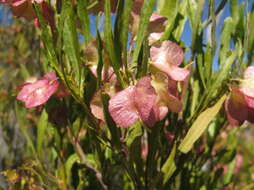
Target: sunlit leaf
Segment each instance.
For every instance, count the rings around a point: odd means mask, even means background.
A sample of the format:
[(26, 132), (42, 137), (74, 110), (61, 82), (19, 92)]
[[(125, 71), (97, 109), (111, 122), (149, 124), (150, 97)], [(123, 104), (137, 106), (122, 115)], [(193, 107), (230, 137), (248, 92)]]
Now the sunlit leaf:
[(200, 137), (206, 129), (211, 121), (212, 121), (219, 111), (224, 102), (226, 98), (226, 95), (223, 95), (215, 105), (205, 110), (205, 111), (201, 113), (192, 125), (188, 132), (181, 143), (179, 147), (179, 150), (184, 153), (186, 153), (190, 151), (193, 145)]
[(174, 145), (169, 156), (166, 161), (163, 165), (161, 169), (161, 170), (163, 173), (164, 174), (163, 179), (163, 184), (165, 184), (170, 178), (173, 174), (176, 169), (176, 165), (174, 159), (175, 159), (176, 151), (176, 146), (174, 143)]
[(140, 122), (136, 122), (135, 124), (130, 127), (129, 127), (127, 136), (126, 137), (126, 143), (128, 147), (131, 146), (131, 145), (136, 138), (140, 136), (142, 136), (143, 132), (142, 126)]
[(46, 133), (48, 122), (48, 115), (45, 109), (44, 109), (42, 113), (38, 122), (37, 129), (37, 149), (38, 153), (42, 153), (43, 144), (45, 139)]
[(132, 61), (135, 63), (138, 61), (138, 57), (140, 52), (143, 41), (147, 33), (146, 33), (149, 22), (150, 17), (152, 14), (153, 9), (156, 2), (156, 0), (150, 0), (148, 1), (144, 1), (144, 5), (143, 5), (140, 17), (140, 19), (137, 36), (136, 37), (136, 46), (134, 50), (133, 57)]

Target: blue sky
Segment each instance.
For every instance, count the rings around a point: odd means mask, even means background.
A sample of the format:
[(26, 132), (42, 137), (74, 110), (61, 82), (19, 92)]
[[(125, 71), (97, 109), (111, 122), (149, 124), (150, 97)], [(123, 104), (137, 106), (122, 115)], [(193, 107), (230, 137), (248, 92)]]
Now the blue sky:
[(5, 7), (2, 5), (0, 5), (0, 24), (8, 25), (11, 24), (11, 20), (12, 16), (8, 10), (3, 8)]

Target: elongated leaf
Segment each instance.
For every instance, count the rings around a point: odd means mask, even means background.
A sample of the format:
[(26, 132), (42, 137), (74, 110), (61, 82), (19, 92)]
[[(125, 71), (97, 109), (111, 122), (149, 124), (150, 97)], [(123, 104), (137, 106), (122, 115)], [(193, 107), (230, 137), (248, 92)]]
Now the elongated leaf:
[(206, 69), (203, 64), (204, 63), (203, 56), (204, 58), (203, 54), (203, 50), (200, 50), (202, 51), (198, 53), (196, 58), (197, 68), (199, 76), (200, 81), (201, 81), (204, 88), (207, 89), (206, 84), (205, 76), (206, 72), (205, 69), (206, 71)]
[(50, 34), (49, 29), (46, 24), (40, 11), (39, 11), (40, 9), (38, 5), (36, 4), (34, 4), (35, 6), (36, 13), (38, 17), (40, 25), (41, 25), (41, 34), (42, 40), (44, 44), (45, 48), (45, 54), (47, 58), (47, 62), (48, 61), (50, 66), (55, 70), (60, 78), (64, 81), (64, 78), (62, 73), (59, 67), (57, 58), (53, 42), (52, 38)]
[(210, 79), (212, 74), (213, 64), (213, 60), (214, 56), (213, 51), (214, 50), (210, 45), (208, 42), (205, 53), (204, 54), (204, 63), (205, 61), (204, 65), (206, 73), (205, 75), (206, 77), (206, 82), (207, 88), (209, 88), (209, 84), (210, 85), (212, 81)]
[(145, 2), (144, 0), (144, 5), (143, 5), (141, 13), (139, 26), (137, 36), (136, 46), (134, 50), (133, 57), (133, 63), (136, 63), (138, 60), (139, 52), (140, 52), (143, 41), (147, 33), (147, 31), (146, 31), (148, 26), (150, 17), (152, 14), (154, 6), (155, 6), (156, 0), (146, 0)]
[[(160, 0), (158, 3), (158, 13), (163, 16), (167, 17), (169, 21), (167, 24), (166, 28), (163, 35), (160, 40), (162, 41), (167, 40), (170, 36), (173, 30), (177, 28), (174, 28), (175, 24), (175, 23), (179, 22), (180, 19), (177, 16), (179, 8), (183, 3), (183, 1), (179, 6), (179, 2), (176, 1), (178, 0), (169, 0), (171, 1), (164, 0)], [(177, 26), (179, 26), (178, 24)]]
[(72, 154), (68, 159), (65, 164), (65, 168), (67, 177), (68, 184), (71, 184), (71, 179), (72, 175), (71, 170), (74, 164), (79, 161), (79, 156), (75, 153), (76, 154)]
[(17, 105), (19, 104), (15, 103), (15, 114), (17, 118), (17, 119), (19, 122), (19, 128), (24, 136), (25, 137), (28, 148), (30, 148), (31, 152), (32, 152), (34, 157), (37, 158), (37, 154), (36, 149), (33, 142), (32, 138), (30, 136), (29, 131), (27, 127), (27, 123), (26, 114), (27, 113), (25, 109)]
[(129, 148), (128, 150), (130, 158), (130, 162), (132, 166), (133, 165), (135, 169), (137, 174), (140, 175), (142, 175), (144, 171), (142, 170), (144, 169), (143, 166), (142, 153), (141, 142), (141, 138), (142, 132), (141, 135), (137, 136), (128, 147)]
[[(20, 70), (21, 76), (25, 79), (29, 78), (30, 76), (28, 69), (24, 64), (20, 64)], [(2, 78), (1, 74), (0, 77)], [(5, 73), (0, 73), (3, 74)]]
[(225, 61), (227, 57), (227, 55), (230, 49), (230, 43), (231, 37), (235, 29), (235, 24), (233, 19), (231, 18), (233, 17), (228, 17), (230, 18), (226, 18), (224, 22), (224, 26), (222, 30), (221, 36), (221, 40), (220, 57), (220, 63), (221, 65), (225, 64)]
[(215, 1), (211, 0), (209, 0), (210, 12), (212, 22), (211, 27), (211, 32), (210, 36), (211, 42), (212, 55), (214, 56), (215, 55), (216, 47), (216, 22), (215, 7)]
[(103, 63), (104, 65), (103, 60), (103, 53), (102, 55), (103, 49), (103, 43), (99, 32), (97, 29), (97, 38), (98, 54), (98, 58), (97, 71), (96, 69), (97, 75), (97, 87), (101, 87), (100, 86), (102, 75)]
[(206, 109), (205, 111), (201, 113), (192, 125), (187, 134), (184, 138), (179, 147), (179, 150), (184, 153), (186, 153), (190, 151), (193, 145), (200, 137), (206, 129), (211, 121), (216, 116), (220, 109), (226, 98), (226, 95), (225, 95), (220, 98), (220, 99), (215, 105), (210, 108)]
[(122, 22), (121, 27), (122, 25), (120, 32), (120, 40), (122, 44), (122, 49), (124, 60), (124, 64), (127, 69), (127, 48), (128, 38), (129, 22), (130, 18), (131, 10), (133, 4), (133, 0), (125, 0), (124, 10), (123, 11)]
[(209, 96), (213, 96), (212, 95), (216, 89), (218, 89), (221, 85), (227, 78), (229, 74), (231, 67), (235, 60), (237, 55), (237, 53), (235, 50), (226, 60), (223, 66), (221, 66), (220, 70), (217, 76), (216, 75), (216, 79), (217, 80), (213, 81), (213, 85), (210, 87), (209, 92)]
[(71, 64), (71, 68), (74, 73), (75, 71), (75, 79), (78, 84), (79, 88), (79, 92), (75, 92), (81, 97), (82, 97), (84, 91), (83, 86), (84, 78), (85, 74), (83, 72), (84, 66), (82, 70), (81, 64), (79, 46), (78, 39), (78, 35), (76, 29), (76, 19), (70, 2), (68, 1), (63, 1), (65, 2), (63, 8), (63, 14), (67, 15), (64, 22), (63, 32), (64, 50), (64, 51), (68, 58)]
[(235, 166), (236, 162), (236, 158), (234, 159), (229, 163), (229, 167), (228, 167), (226, 175), (224, 176), (224, 180), (223, 181), (224, 185), (228, 185), (231, 181), (232, 179)]
[(194, 82), (192, 83), (191, 84), (193, 88), (193, 92), (191, 102), (190, 111), (191, 117), (194, 113), (195, 109), (198, 104), (200, 93), (200, 88), (198, 80), (194, 80), (196, 81), (192, 81)]
[(126, 139), (126, 143), (129, 148), (133, 142), (137, 137), (142, 136), (143, 132), (141, 123), (139, 122), (137, 122), (129, 128), (128, 133)]
[(233, 18), (236, 19), (236, 23), (238, 19), (238, 12), (239, 10), (238, 5), (238, 1), (236, 0), (230, 0), (229, 3), (230, 1), (229, 5), (230, 3), (230, 11)]
[(202, 190), (206, 190), (208, 189), (204, 186), (203, 186), (199, 189)]
[(188, 0), (188, 5), (187, 12), (190, 19), (190, 22), (192, 30), (192, 44), (191, 46), (193, 51), (195, 51), (196, 47), (195, 48), (196, 44), (197, 36), (200, 34), (201, 30), (200, 24), (201, 26), (201, 20), (202, 12), (205, 0)]
[[(252, 51), (254, 47), (254, 11), (252, 11), (249, 16), (249, 19), (247, 28), (249, 28), (248, 35), (248, 39), (247, 37), (248, 41), (248, 48), (249, 52), (253, 52)], [(253, 56), (251, 53), (249, 56)]]
[(108, 109), (108, 102), (110, 98), (107, 94), (102, 94), (102, 97), (101, 97), (103, 105), (104, 116), (111, 135), (111, 140), (114, 144), (115, 145), (119, 145), (120, 143), (119, 141), (120, 137), (117, 126), (116, 125), (111, 117), (109, 112)]
[(170, 178), (176, 169), (176, 166), (174, 160), (176, 152), (176, 146), (174, 143), (173, 149), (172, 149), (170, 154), (166, 161), (163, 165), (161, 170), (163, 173), (164, 174), (163, 179), (163, 184), (165, 184)]
[[(115, 51), (117, 55), (122, 55), (122, 45), (120, 36), (121, 34), (122, 25), (123, 19), (122, 21), (123, 17), (122, 19), (124, 8), (124, 0), (118, 0), (117, 7), (116, 18), (115, 22), (113, 35), (114, 37), (114, 43)], [(121, 60), (121, 56), (119, 56), (119, 60)], [(122, 63), (121, 61), (121, 65), (122, 67)], [(128, 30), (127, 33), (128, 35)]]
[(48, 115), (45, 109), (44, 109), (40, 117), (37, 128), (37, 152), (40, 154), (42, 152), (42, 148), (45, 138), (45, 133), (47, 129), (48, 121)]
[(135, 78), (140, 78), (147, 75), (148, 66), (149, 50), (149, 46), (148, 41), (146, 38), (143, 43), (142, 50), (142, 62), (138, 64), (137, 71), (137, 75), (136, 75), (137, 77)]
[(211, 99), (212, 98), (216, 97), (216, 95), (224, 89), (221, 88), (225, 86), (221, 85), (228, 78), (230, 71), (231, 67), (235, 60), (237, 55), (237, 51), (232, 51), (234, 52), (230, 52), (231, 54), (226, 60), (223, 66), (222, 64), (220, 67), (219, 73), (213, 73), (215, 80), (212, 81), (212, 85), (207, 90), (207, 96), (206, 96), (204, 101), (200, 101), (200, 102), (199, 106), (206, 107)]
[(113, 39), (111, 27), (112, 27), (111, 22), (111, 13), (110, 4), (110, 0), (105, 0), (105, 26), (104, 24), (105, 39), (106, 47), (110, 57), (111, 65), (113, 68), (118, 80), (120, 83), (122, 87), (127, 87), (127, 86), (124, 82), (119, 70), (121, 67), (121, 62), (120, 55), (117, 54), (116, 51), (113, 41)]
[(90, 26), (90, 22), (87, 10), (87, 3), (88, 5), (87, 1), (89, 0), (78, 0), (78, 6), (77, 4), (78, 15), (80, 19), (82, 28), (82, 32), (84, 36), (85, 42), (88, 43), (91, 39)]
[(159, 0), (158, 3), (157, 9), (159, 14), (166, 17), (172, 21), (173, 21), (176, 15), (178, 10), (178, 6), (179, 4), (178, 0)]
[(207, 37), (208, 43), (207, 41), (206, 49), (204, 57), (204, 64), (206, 75), (205, 73), (206, 79), (206, 84), (208, 88), (211, 83), (211, 80), (210, 80), (212, 72), (213, 63), (213, 59), (215, 55), (216, 51), (216, 22), (215, 7), (215, 3), (213, 0), (209, 0), (209, 16), (211, 19), (211, 24), (207, 27), (208, 33)]
[(173, 36), (176, 41), (180, 41), (182, 34), (184, 30), (184, 27), (186, 23), (187, 19), (187, 17), (185, 13), (186, 11), (187, 4), (186, 2), (188, 1), (183, 1), (180, 6), (179, 11), (179, 12), (176, 18), (176, 23), (174, 24), (178, 27), (174, 28), (173, 35)]

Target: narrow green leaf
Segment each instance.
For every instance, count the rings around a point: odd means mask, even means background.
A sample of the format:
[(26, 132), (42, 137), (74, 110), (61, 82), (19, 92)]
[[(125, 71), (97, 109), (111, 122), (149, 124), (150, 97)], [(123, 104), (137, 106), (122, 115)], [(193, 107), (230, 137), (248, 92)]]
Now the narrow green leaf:
[(182, 35), (183, 29), (184, 31), (185, 24), (187, 20), (186, 10), (187, 8), (187, 1), (182, 1), (181, 4), (180, 4), (178, 9), (179, 9), (178, 13), (175, 19), (176, 19), (175, 24), (176, 28), (174, 28), (173, 35), (175, 40), (180, 41), (180, 39)]
[(45, 138), (45, 134), (47, 129), (48, 123), (48, 115), (45, 109), (44, 109), (42, 113), (38, 122), (37, 131), (37, 151), (40, 155), (42, 152), (43, 145)]
[(202, 99), (199, 103), (199, 104), (198, 108), (203, 107), (201, 108), (206, 108), (210, 101), (223, 91), (225, 86), (223, 85), (222, 85), (228, 78), (231, 68), (231, 67), (235, 60), (237, 55), (237, 51), (232, 51), (234, 52), (230, 52), (231, 54), (226, 60), (224, 64), (225, 65), (220, 65), (220, 68), (218, 72), (213, 72), (213, 76), (214, 80), (212, 81), (212, 85), (207, 89), (206, 94), (207, 95), (201, 97), (205, 99), (204, 100)]
[[(56, 127), (52, 126), (53, 125), (48, 125), (47, 134), (48, 134), (54, 138), (54, 144), (56, 148), (60, 149), (62, 145), (61, 136), (59, 133), (59, 132)], [(57, 153), (56, 154), (57, 156)]]
[(102, 77), (103, 61), (103, 53), (102, 55), (103, 49), (103, 43), (99, 32), (97, 29), (97, 40), (98, 54), (98, 58), (97, 71), (96, 69), (97, 75), (97, 87), (100, 87), (100, 83), (102, 82), (101, 77)]
[(170, 154), (166, 161), (163, 165), (161, 169), (161, 170), (163, 173), (164, 174), (163, 179), (163, 184), (165, 184), (170, 178), (173, 174), (176, 169), (176, 166), (174, 160), (176, 152), (176, 144), (174, 144), (173, 149), (172, 149)]
[(37, 16), (38, 16), (39, 22), (41, 26), (41, 35), (43, 43), (44, 43), (47, 60), (48, 61), (50, 66), (55, 70), (60, 78), (64, 81), (64, 78), (62, 73), (59, 67), (57, 58), (53, 42), (52, 38), (50, 34), (49, 28), (48, 28), (40, 11), (39, 5), (35, 3), (36, 4), (34, 4)]
[(30, 136), (29, 131), (27, 127), (26, 110), (25, 108), (21, 107), (16, 103), (15, 104), (15, 114), (17, 118), (17, 119), (19, 122), (19, 127), (25, 138), (27, 143), (27, 145), (30, 149), (34, 157), (37, 159), (37, 154), (36, 149), (33, 142), (32, 138)]
[[(234, 34), (235, 35), (233, 39), (235, 40), (239, 40), (243, 42), (244, 42), (245, 38), (246, 28), (245, 26), (246, 20), (245, 16), (246, 6), (244, 3), (241, 3), (238, 8), (238, 19), (236, 25), (236, 30)], [(234, 16), (233, 18), (235, 19)]]
[(232, 18), (236, 19), (236, 23), (238, 20), (238, 10), (239, 12), (238, 5), (238, 0), (230, 0), (229, 3), (230, 1), (229, 5), (230, 3), (230, 10)]
[(213, 0), (209, 0), (209, 18), (211, 18), (211, 24), (209, 24), (207, 28), (209, 36), (207, 36), (208, 40), (205, 51), (204, 58), (204, 67), (205, 69), (206, 85), (208, 89), (211, 83), (211, 80), (210, 80), (212, 72), (213, 66), (213, 61), (216, 51), (216, 24), (215, 5), (215, 1)]
[(232, 179), (235, 166), (236, 162), (236, 159), (234, 159), (229, 163), (228, 167), (227, 172), (224, 177), (223, 181), (224, 185), (228, 185), (231, 181)]
[(108, 109), (108, 102), (110, 98), (107, 94), (103, 94), (101, 95), (103, 106), (104, 116), (111, 135), (111, 140), (115, 145), (119, 145), (120, 143), (119, 138), (120, 140), (120, 136), (118, 130), (118, 129), (115, 123), (111, 117), (109, 112)]
[(179, 147), (179, 150), (184, 153), (186, 153), (190, 151), (193, 145), (200, 137), (206, 129), (211, 121), (216, 116), (224, 102), (226, 98), (226, 95), (225, 95), (220, 98), (220, 99), (215, 105), (207, 109), (198, 116), (198, 117), (192, 125), (187, 134), (184, 138)]
[(143, 168), (144, 170), (142, 157), (141, 153), (142, 155), (141, 142), (141, 136), (137, 136), (133, 141), (129, 147), (128, 147), (129, 149), (128, 150), (130, 158), (130, 164), (134, 166), (135, 169), (138, 176), (140, 176), (142, 175), (144, 171), (143, 172)]
[(178, 0), (159, 0), (158, 2), (157, 9), (159, 14), (166, 17), (171, 20), (173, 20), (174, 19), (176, 15), (178, 10), (177, 8), (179, 4)]
[(122, 87), (127, 87), (127, 84), (125, 84), (119, 70), (120, 70), (121, 65), (121, 61), (120, 57), (121, 56), (116, 54), (116, 50), (113, 41), (113, 39), (111, 27), (111, 13), (110, 4), (110, 0), (105, 0), (105, 22), (104, 26), (105, 40), (107, 51), (108, 51), (111, 63), (111, 65), (113, 68), (118, 80), (120, 83)]
[(67, 177), (68, 184), (71, 184), (72, 173), (71, 170), (74, 164), (80, 160), (78, 155), (75, 153), (70, 156), (69, 157), (67, 160), (65, 164), (65, 168)]
[(216, 55), (215, 54), (216, 48), (216, 22), (215, 7), (215, 1), (213, 0), (209, 0), (209, 4), (210, 10), (209, 10), (211, 17), (212, 22), (211, 27), (211, 35), (210, 33), (211, 37), (210, 35), (211, 42), (211, 46), (212, 56)]
[(221, 42), (220, 53), (219, 60), (220, 58), (220, 63), (221, 65), (225, 64), (225, 61), (228, 56), (228, 52), (230, 51), (230, 42), (233, 32), (234, 34), (235, 28), (235, 24), (233, 19), (231, 17), (225, 19), (223, 28), (221, 34)]
[[(22, 79), (28, 79), (30, 76), (30, 74), (26, 65), (25, 64), (21, 64), (19, 65), (20, 67), (20, 71), (18, 72), (20, 72), (22, 77), (24, 78)], [(2, 77), (1, 75), (0, 77)]]
[(122, 49), (124, 61), (124, 64), (127, 70), (127, 49), (129, 26), (130, 16), (133, 3), (133, 0), (125, 0), (125, 3), (123, 12), (121, 28), (120, 33), (120, 40), (122, 44)]
[(187, 12), (189, 17), (192, 30), (192, 44), (191, 46), (193, 51), (195, 51), (196, 47), (196, 42), (197, 38), (200, 34), (201, 30), (201, 20), (202, 12), (204, 5), (205, 0), (188, 0), (188, 5)]
[(198, 52), (196, 57), (197, 69), (199, 78), (202, 83), (204, 89), (207, 89), (206, 80), (205, 81), (206, 76), (205, 78), (206, 70), (205, 72), (206, 68), (204, 66), (204, 61), (203, 57), (204, 58), (203, 54), (204, 54), (202, 49), (201, 48), (201, 52)]
[(168, 1), (164, 0), (160, 0), (158, 3), (158, 8), (157, 6), (158, 12), (159, 14), (168, 18), (169, 22), (168, 22), (165, 30), (163, 35), (160, 40), (162, 41), (167, 40), (170, 36), (172, 32), (172, 30), (174, 30), (175, 23), (179, 21), (179, 20), (177, 17), (176, 19), (179, 7), (179, 2), (178, 4), (177, 0), (170, 0)]
[(64, 51), (68, 58), (71, 64), (72, 69), (71, 72), (75, 71), (75, 81), (78, 82), (79, 90), (80, 91), (75, 93), (82, 97), (84, 91), (83, 86), (84, 78), (85, 74), (83, 72), (85, 67), (82, 68), (81, 65), (80, 52), (79, 48), (78, 35), (76, 29), (76, 18), (72, 7), (71, 2), (65, 0), (62, 12), (62, 14), (65, 14), (66, 16), (64, 23), (63, 29), (63, 33)]
[(248, 39), (247, 37), (248, 41), (248, 51), (251, 52), (253, 50), (254, 46), (254, 11), (252, 11), (249, 16), (248, 26), (245, 28), (249, 29), (248, 32)]
[(235, 60), (237, 55), (237, 53), (235, 50), (226, 60), (223, 66), (222, 65), (220, 69), (218, 74), (217, 72), (216, 78), (213, 82), (213, 86), (212, 84), (210, 88), (209, 87), (208, 99), (213, 96), (218, 89), (222, 87), (222, 85), (221, 84), (226, 80), (229, 75), (229, 74), (231, 67)]
[(91, 38), (90, 27), (90, 22), (87, 9), (87, 4), (88, 6), (87, 0), (78, 0), (77, 8), (78, 12), (78, 15), (80, 19), (82, 28), (82, 32), (84, 36), (85, 42), (88, 43), (90, 42), (88, 41), (90, 41), (92, 37)]
[(136, 78), (140, 78), (147, 75), (148, 65), (149, 59), (148, 61), (149, 55), (149, 48), (150, 50), (149, 46), (148, 41), (146, 38), (143, 43), (142, 50), (142, 62), (140, 62), (138, 63), (137, 72)]
[(153, 9), (155, 5), (156, 1), (156, 0), (149, 0), (145, 1), (144, 0), (144, 4), (142, 8), (141, 13), (139, 25), (137, 35), (136, 46), (134, 50), (132, 62), (135, 63), (137, 63), (142, 44), (145, 37), (147, 33), (147, 30), (149, 23), (150, 16), (152, 15)]
[(197, 105), (198, 105), (199, 98), (200, 96), (199, 97), (200, 93), (200, 89), (199, 82), (200, 81), (196, 80), (191, 83), (191, 84), (193, 88), (192, 98), (191, 101), (190, 112), (191, 116), (193, 115)]
[[(114, 37), (114, 43), (115, 51), (117, 55), (122, 55), (122, 48), (121, 37), (120, 39), (121, 35), (122, 25), (123, 20), (122, 20), (123, 18), (122, 17), (124, 9), (124, 0), (118, 0), (116, 14), (116, 18), (115, 22), (113, 35)], [(119, 60), (121, 60), (121, 56), (119, 56)], [(122, 67), (122, 63), (121, 61), (121, 65)], [(128, 34), (128, 31), (127, 32)]]
[(206, 186), (203, 186), (199, 189), (202, 190), (207, 190)]
[(207, 88), (209, 88), (209, 84), (210, 85), (212, 81), (210, 80), (211, 78), (212, 73), (213, 69), (213, 62), (214, 54), (213, 50), (214, 52), (213, 46), (212, 48), (208, 42), (205, 53), (204, 54), (204, 64), (206, 75), (205, 73), (206, 78), (206, 82)]
[(126, 143), (129, 148), (133, 142), (137, 137), (142, 136), (143, 132), (142, 128), (142, 124), (139, 122), (137, 122), (129, 128), (128, 131), (126, 138)]

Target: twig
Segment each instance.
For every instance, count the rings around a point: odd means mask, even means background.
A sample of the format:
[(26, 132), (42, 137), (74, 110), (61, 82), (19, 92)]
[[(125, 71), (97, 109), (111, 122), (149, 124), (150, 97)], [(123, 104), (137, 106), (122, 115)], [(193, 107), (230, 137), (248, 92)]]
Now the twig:
[(74, 147), (75, 151), (78, 155), (82, 164), (84, 164), (86, 167), (87, 168), (92, 171), (95, 175), (95, 176), (100, 184), (104, 190), (108, 190), (108, 189), (107, 185), (103, 182), (102, 177), (102, 176), (101, 172), (100, 172), (90, 164), (89, 163), (86, 158), (85, 154), (78, 141), (76, 140), (75, 139), (73, 134), (72, 133), (71, 129), (68, 127), (67, 126), (68, 136), (71, 142)]

